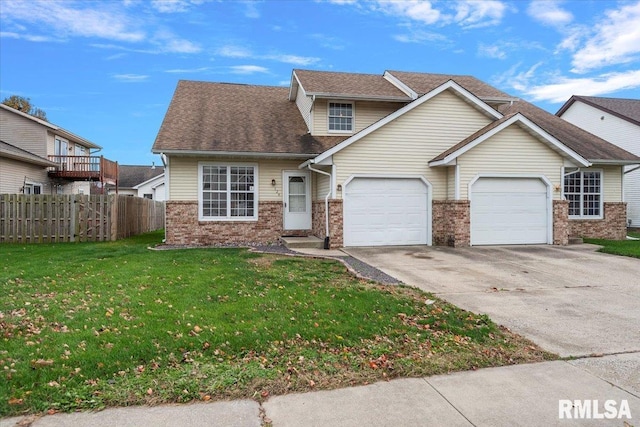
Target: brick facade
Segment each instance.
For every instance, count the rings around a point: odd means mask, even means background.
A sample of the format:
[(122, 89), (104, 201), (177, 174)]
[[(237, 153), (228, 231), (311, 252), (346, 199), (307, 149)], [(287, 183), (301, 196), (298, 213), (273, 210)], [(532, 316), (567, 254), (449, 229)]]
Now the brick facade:
[(432, 228), (433, 244), (441, 246), (464, 247), (470, 245), (470, 202), (467, 200), (434, 200), (432, 203), (432, 217), (433, 215)]
[(569, 219), (569, 235), (579, 237), (624, 240), (626, 237), (626, 218), (626, 203), (622, 202), (604, 202), (604, 215), (603, 219), (595, 220), (587, 220)]
[(568, 214), (569, 202), (565, 200), (553, 200), (553, 245), (567, 245), (569, 238), (569, 225)]
[[(343, 236), (343, 201), (340, 199), (329, 199), (329, 210), (330, 216), (329, 221), (330, 243), (330, 248), (333, 249), (342, 247), (344, 243)], [(313, 235), (322, 239), (326, 238), (326, 227), (325, 204), (324, 200), (322, 201), (314, 201), (312, 208), (312, 227)]]
[(268, 244), (277, 242), (283, 234), (283, 209), (282, 202), (258, 202), (258, 221), (198, 221), (198, 203), (194, 201), (166, 201), (166, 243), (172, 245), (205, 245), (228, 244)]

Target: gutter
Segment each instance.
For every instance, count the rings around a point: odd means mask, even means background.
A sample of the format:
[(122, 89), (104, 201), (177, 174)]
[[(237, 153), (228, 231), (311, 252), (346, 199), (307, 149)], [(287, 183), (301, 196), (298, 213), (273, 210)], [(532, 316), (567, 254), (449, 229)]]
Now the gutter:
[[(332, 193), (332, 185), (330, 184), (329, 191), (325, 197), (325, 232), (324, 249), (326, 250), (330, 248), (329, 218), (329, 205), (328, 200)], [(329, 177), (331, 183), (332, 178), (331, 173), (316, 169), (312, 168), (312, 159), (303, 164), (311, 171), (325, 175)]]

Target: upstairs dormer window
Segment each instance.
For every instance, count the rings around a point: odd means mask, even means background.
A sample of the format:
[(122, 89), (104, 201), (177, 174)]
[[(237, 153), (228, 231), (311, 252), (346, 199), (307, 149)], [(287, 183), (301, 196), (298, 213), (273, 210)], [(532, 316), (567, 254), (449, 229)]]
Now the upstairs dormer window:
[(353, 132), (353, 103), (347, 103), (329, 102), (328, 117), (328, 123), (329, 131), (336, 132)]

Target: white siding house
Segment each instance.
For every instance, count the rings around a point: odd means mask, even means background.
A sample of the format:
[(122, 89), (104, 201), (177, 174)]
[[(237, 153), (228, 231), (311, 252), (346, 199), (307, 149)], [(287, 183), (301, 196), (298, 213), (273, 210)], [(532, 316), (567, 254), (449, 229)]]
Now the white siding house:
[[(640, 156), (640, 99), (624, 99), (593, 97), (573, 96), (556, 114), (571, 123), (636, 155)], [(624, 189), (624, 200), (627, 204), (627, 219), (630, 226), (640, 227), (640, 169), (638, 165), (627, 165), (624, 169), (623, 185)]]

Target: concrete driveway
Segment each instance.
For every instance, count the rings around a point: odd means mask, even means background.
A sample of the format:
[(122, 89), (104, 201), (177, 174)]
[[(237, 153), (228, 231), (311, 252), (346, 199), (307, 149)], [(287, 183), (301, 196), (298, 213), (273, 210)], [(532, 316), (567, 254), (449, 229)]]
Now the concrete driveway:
[(640, 352), (640, 260), (597, 253), (596, 246), (585, 244), (565, 247), (549, 246), (513, 246), (456, 248), (416, 246), (402, 247), (348, 248), (349, 254), (408, 284), (434, 294), (462, 308), (478, 313), (486, 313), (495, 321), (530, 339), (547, 350), (563, 356), (580, 356)]

